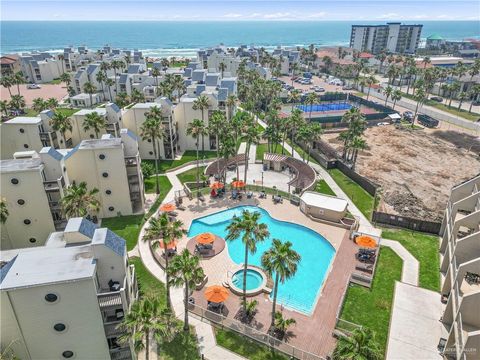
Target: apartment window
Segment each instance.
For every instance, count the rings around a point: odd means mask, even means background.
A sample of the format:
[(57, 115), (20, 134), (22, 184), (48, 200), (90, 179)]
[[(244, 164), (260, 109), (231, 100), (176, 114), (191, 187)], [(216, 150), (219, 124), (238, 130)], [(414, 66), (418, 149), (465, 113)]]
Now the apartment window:
[(151, 139), (147, 139), (147, 142), (151, 143), (153, 141)]
[(103, 154), (100, 154), (99, 157), (99, 159), (103, 160), (107, 157)]
[(110, 190), (106, 190), (106, 194), (109, 195), (111, 195), (112, 191)]
[(153, 155), (153, 152), (151, 151), (149, 151), (149, 155)]
[(26, 202), (22, 199), (18, 199), (17, 202), (17, 204), (22, 205), (26, 204), (24, 203)]
[(21, 129), (20, 127), (19, 132), (23, 134), (25, 131), (22, 127)]
[(90, 134), (90, 139), (94, 139), (94, 135), (92, 134)]
[(27, 144), (22, 145), (24, 146), (24, 148), (28, 149), (29, 147), (29, 145)]
[(74, 355), (73, 351), (67, 350), (62, 353), (63, 358), (72, 358)]
[(110, 210), (108, 211), (114, 211), (114, 207), (112, 206), (111, 205), (108, 209)]
[(20, 181), (16, 178), (12, 178), (11, 181), (12, 184), (17, 185), (19, 182)]
[(33, 237), (29, 239), (30, 244), (31, 243), (35, 243), (37, 241), (35, 237), (34, 239)]
[(62, 323), (58, 323), (53, 326), (54, 330), (58, 332), (62, 332), (66, 330), (66, 325)]
[(45, 295), (45, 300), (50, 303), (56, 302), (58, 300), (58, 296), (56, 294), (52, 293), (47, 293), (49, 294)]
[(109, 176), (107, 172), (103, 172), (102, 175), (105, 179), (106, 178)]
[(24, 219), (24, 221), (23, 221), (25, 225), (27, 225), (31, 224), (31, 220), (29, 219)]

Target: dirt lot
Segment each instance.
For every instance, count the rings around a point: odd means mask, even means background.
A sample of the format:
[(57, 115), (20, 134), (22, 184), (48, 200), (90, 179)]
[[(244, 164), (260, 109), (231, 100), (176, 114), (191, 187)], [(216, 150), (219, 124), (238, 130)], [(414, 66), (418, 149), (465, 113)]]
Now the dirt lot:
[[(42, 89), (27, 89), (25, 84), (20, 85), (20, 94), (24, 96), (27, 107), (31, 106), (33, 102), (33, 99), (39, 97), (45, 99), (51, 98), (55, 98), (60, 102), (67, 94), (67, 90), (64, 84), (40, 84)], [(10, 100), (10, 96), (7, 88), (0, 86), (0, 96), (1, 100)], [(18, 94), (16, 85), (10, 89), (13, 95)]]
[[(379, 127), (368, 128), (365, 134), (367, 141), (368, 149), (360, 153), (358, 157), (356, 170), (382, 186), (382, 201), (380, 205), (380, 210), (385, 212), (429, 220), (438, 221), (442, 219), (444, 209), (452, 186), (479, 173), (480, 169), (480, 141), (475, 136), (450, 130), (423, 130), (397, 129), (391, 125)], [(321, 137), (341, 153), (343, 144), (337, 139), (339, 133), (333, 134), (325, 134)]]

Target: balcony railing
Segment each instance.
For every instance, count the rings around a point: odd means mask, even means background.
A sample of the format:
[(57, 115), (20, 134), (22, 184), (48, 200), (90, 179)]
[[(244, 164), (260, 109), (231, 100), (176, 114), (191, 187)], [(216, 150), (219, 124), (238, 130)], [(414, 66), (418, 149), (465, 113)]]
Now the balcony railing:
[(110, 352), (111, 360), (128, 360), (132, 359), (131, 351), (128, 345), (125, 346), (125, 347), (110, 349)]
[(59, 191), (65, 187), (65, 182), (63, 177), (62, 175), (59, 179), (53, 180), (44, 181), (44, 188), (46, 192), (54, 192)]
[(125, 157), (125, 165), (130, 167), (131, 166), (137, 166), (138, 164), (138, 160), (137, 156), (128, 156), (130, 157)]

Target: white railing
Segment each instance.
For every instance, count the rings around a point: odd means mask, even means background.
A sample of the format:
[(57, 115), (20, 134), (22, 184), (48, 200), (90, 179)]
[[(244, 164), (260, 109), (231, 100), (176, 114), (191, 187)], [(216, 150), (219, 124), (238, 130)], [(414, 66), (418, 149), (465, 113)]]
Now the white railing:
[(202, 321), (221, 328), (226, 328), (249, 338), (252, 340), (273, 348), (278, 351), (300, 360), (325, 360), (325, 357), (320, 356), (298, 348), (286, 342), (274, 337), (263, 331), (260, 331), (252, 327), (234, 319), (226, 317), (222, 314), (211, 311), (198, 306), (199, 305), (189, 304), (189, 312), (197, 316)]

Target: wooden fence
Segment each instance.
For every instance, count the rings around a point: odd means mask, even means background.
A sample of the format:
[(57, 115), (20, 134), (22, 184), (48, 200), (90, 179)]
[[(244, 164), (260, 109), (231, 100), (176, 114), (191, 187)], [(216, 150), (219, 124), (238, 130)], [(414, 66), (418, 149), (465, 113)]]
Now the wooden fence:
[(441, 223), (439, 222), (427, 221), (419, 219), (408, 217), (390, 214), (376, 211), (373, 211), (372, 220), (374, 223), (378, 223), (385, 224), (417, 231), (429, 233), (437, 235), (440, 233)]

